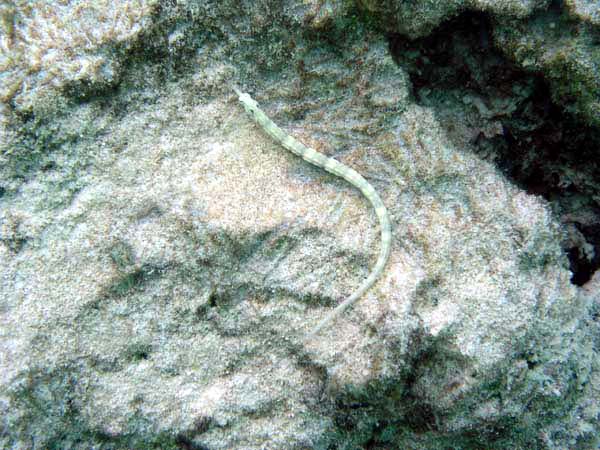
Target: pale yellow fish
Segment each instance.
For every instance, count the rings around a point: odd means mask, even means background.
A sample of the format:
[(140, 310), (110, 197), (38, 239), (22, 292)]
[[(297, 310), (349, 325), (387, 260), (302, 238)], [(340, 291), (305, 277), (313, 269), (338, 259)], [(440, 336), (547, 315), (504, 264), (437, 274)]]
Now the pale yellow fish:
[(381, 246), (379, 256), (375, 265), (368, 277), (359, 287), (359, 288), (327, 315), (312, 331), (306, 338), (314, 336), (360, 298), (376, 281), (383, 271), (390, 253), (392, 236), (391, 223), (388, 213), (380, 197), (372, 186), (359, 173), (336, 160), (326, 156), (303, 144), (287, 134), (272, 121), (267, 116), (258, 106), (258, 103), (247, 94), (233, 87), (243, 107), (256, 123), (261, 126), (266, 133), (291, 152), (301, 157), (308, 162), (346, 180), (361, 191), (364, 196), (369, 200), (375, 211), (381, 227)]

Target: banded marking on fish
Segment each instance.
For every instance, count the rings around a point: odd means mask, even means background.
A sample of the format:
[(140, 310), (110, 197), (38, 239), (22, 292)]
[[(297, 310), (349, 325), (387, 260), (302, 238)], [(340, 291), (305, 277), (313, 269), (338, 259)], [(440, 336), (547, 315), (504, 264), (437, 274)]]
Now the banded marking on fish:
[(375, 265), (367, 278), (353, 293), (326, 316), (312, 331), (306, 338), (310, 338), (318, 333), (338, 316), (357, 301), (377, 280), (382, 273), (388, 260), (391, 248), (392, 235), (391, 222), (387, 210), (380, 197), (370, 183), (355, 170), (346, 166), (333, 158), (328, 157), (305, 145), (286, 133), (280, 128), (259, 108), (258, 103), (248, 94), (242, 92), (235, 87), (231, 87), (239, 97), (240, 102), (246, 111), (263, 130), (277, 142), (291, 152), (301, 157), (308, 162), (346, 180), (361, 191), (364, 196), (368, 199), (374, 209), (380, 224), (381, 234), (381, 245), (379, 255)]

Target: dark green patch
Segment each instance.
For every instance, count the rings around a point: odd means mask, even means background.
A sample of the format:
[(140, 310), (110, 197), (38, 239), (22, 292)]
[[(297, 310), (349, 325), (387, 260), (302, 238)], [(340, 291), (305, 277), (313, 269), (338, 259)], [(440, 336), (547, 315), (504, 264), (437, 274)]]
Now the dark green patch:
[(137, 270), (129, 274), (123, 276), (115, 283), (109, 287), (108, 291), (111, 296), (122, 297), (130, 293), (141, 286), (144, 280), (144, 272), (141, 270)]
[[(25, 442), (35, 442), (35, 448), (58, 450), (74, 448), (94, 448), (100, 450), (133, 449), (140, 450), (180, 450), (187, 447), (196, 450), (204, 449), (203, 445), (191, 442), (190, 447), (183, 446), (180, 437), (170, 430), (155, 432), (157, 424), (144, 416), (139, 410), (134, 412), (129, 419), (125, 434), (108, 434), (89, 424), (80, 410), (84, 409), (88, 410), (94, 404), (88, 404), (87, 393), (90, 386), (85, 382), (86, 374), (78, 363), (55, 368), (50, 370), (43, 368), (31, 370), (14, 383), (15, 389), (10, 392), (11, 412), (4, 419), (5, 428), (2, 436), (9, 449)], [(137, 404), (143, 400), (138, 397)]]
[(518, 255), (519, 267), (520, 269), (525, 272), (536, 270), (541, 270), (546, 267), (554, 263), (555, 259), (553, 255), (546, 253), (524, 252)]
[(125, 351), (126, 359), (135, 362), (149, 359), (153, 349), (151, 344), (147, 343), (138, 342), (132, 344), (127, 347)]

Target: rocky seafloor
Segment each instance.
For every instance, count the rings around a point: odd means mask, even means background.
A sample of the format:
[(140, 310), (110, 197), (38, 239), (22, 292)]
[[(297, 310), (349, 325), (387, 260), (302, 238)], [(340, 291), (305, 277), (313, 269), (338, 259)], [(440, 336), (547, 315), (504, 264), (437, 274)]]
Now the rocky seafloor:
[[(600, 245), (600, 6), (593, 0), (429, 0), (97, 1), (85, 0), (39, 1), (13, 0), (0, 4), (0, 448), (15, 449), (596, 449), (600, 444)], [(379, 281), (349, 310), (310, 341), (303, 337), (366, 278), (379, 252), (379, 224), (368, 202), (350, 184), (298, 158), (270, 139), (243, 111), (231, 86), (249, 93), (288, 134), (361, 173), (380, 194), (393, 222), (392, 254)]]

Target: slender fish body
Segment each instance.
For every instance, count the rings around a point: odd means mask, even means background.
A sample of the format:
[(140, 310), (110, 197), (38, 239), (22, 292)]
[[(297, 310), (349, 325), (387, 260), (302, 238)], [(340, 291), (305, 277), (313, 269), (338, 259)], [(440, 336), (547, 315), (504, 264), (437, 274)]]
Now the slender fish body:
[(244, 93), (233, 87), (243, 107), (254, 120), (273, 139), (291, 152), (301, 157), (308, 162), (346, 180), (361, 191), (363, 195), (367, 198), (373, 207), (379, 220), (381, 231), (381, 246), (379, 255), (376, 263), (369, 275), (353, 293), (326, 316), (312, 331), (306, 338), (314, 336), (360, 298), (377, 280), (382, 273), (384, 269), (390, 253), (392, 236), (391, 223), (388, 213), (380, 197), (370, 183), (363, 178), (359, 173), (336, 160), (326, 156), (303, 144), (287, 134), (272, 121), (267, 116), (258, 106), (257, 102), (251, 98), (249, 94)]

